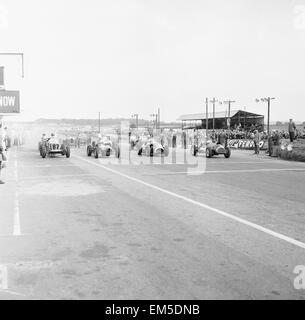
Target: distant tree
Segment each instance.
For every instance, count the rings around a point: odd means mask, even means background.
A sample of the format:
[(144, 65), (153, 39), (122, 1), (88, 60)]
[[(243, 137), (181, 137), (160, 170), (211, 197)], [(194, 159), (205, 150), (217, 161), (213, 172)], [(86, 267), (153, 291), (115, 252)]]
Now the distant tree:
[(284, 124), (280, 121), (277, 121), (276, 124), (276, 126), (282, 126)]

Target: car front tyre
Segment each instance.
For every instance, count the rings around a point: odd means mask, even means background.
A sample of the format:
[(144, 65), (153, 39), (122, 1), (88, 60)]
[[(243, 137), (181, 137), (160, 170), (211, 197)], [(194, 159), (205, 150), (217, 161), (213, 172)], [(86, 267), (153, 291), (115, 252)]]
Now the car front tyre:
[(91, 146), (88, 146), (87, 149), (87, 156), (90, 157), (91, 157), (92, 153), (92, 149)]
[(226, 153), (224, 154), (225, 158), (230, 158), (231, 154), (231, 150), (228, 148), (226, 148)]
[(70, 149), (68, 146), (66, 149), (66, 158), (70, 158)]

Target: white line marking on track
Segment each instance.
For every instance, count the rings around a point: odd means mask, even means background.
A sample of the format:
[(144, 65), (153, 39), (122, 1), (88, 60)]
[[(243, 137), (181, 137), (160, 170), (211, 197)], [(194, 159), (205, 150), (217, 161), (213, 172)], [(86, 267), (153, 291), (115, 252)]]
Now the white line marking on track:
[(17, 192), (16, 193), (15, 197), (14, 210), (14, 219), (13, 232), (13, 236), (20, 236), (22, 235), (21, 232), (20, 215), (19, 206), (19, 196)]
[(73, 156), (76, 158), (92, 165), (96, 166), (120, 176), (132, 181), (136, 182), (152, 189), (156, 190), (187, 202), (205, 209), (211, 211), (247, 226), (267, 234), (303, 249), (305, 249), (305, 243), (302, 242), (287, 236), (264, 227), (233, 215), (226, 212), (194, 200), (159, 187), (136, 178), (130, 176), (113, 169), (104, 166), (98, 163), (84, 159), (78, 156)]
[[(264, 172), (262, 173), (269, 172), (281, 172), (290, 171), (305, 172), (305, 168), (301, 169), (302, 168), (296, 169), (298, 168), (281, 168), (277, 169), (273, 168), (266, 168), (262, 169), (257, 169), (233, 170), (217, 170), (197, 171), (193, 171), (192, 174), (196, 173), (197, 174), (209, 174), (228, 173), (255, 173)], [(189, 174), (189, 172), (185, 171), (179, 171), (175, 172), (165, 172), (150, 174), (144, 174), (147, 175), (168, 175), (185, 174)]]
[[(18, 184), (16, 187), (14, 203), (14, 215), (13, 232), (13, 236), (21, 236), (21, 229), (20, 218), (19, 201)], [(15, 151), (14, 170), (14, 177), (17, 182), (18, 182), (18, 164), (16, 155), (16, 151)]]
[(5, 290), (9, 289), (8, 288), (8, 269), (6, 265), (0, 265), (0, 289)]
[(9, 290), (4, 290), (0, 289), (0, 293), (10, 294), (12, 295), (21, 296), (25, 297), (26, 295), (24, 294)]
[[(72, 175), (54, 175), (44, 176), (28, 177), (18, 178), (18, 180), (19, 182), (25, 180), (25, 181), (32, 180), (46, 179), (63, 178), (67, 178), (76, 177), (74, 178), (80, 177), (84, 177), (88, 176), (89, 177), (96, 176), (96, 174), (74, 174)], [(9, 179), (8, 181), (10, 181)]]
[(54, 168), (59, 167), (75, 167), (75, 165), (21, 165), (23, 166), (19, 166), (19, 168), (51, 168), (56, 167)]

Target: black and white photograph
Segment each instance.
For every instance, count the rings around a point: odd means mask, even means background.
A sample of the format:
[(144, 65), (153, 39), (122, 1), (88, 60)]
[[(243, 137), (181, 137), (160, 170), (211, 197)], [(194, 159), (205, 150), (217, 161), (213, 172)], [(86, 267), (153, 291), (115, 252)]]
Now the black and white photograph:
[(203, 316), (202, 301), (241, 300), (305, 300), (305, 79), (305, 0), (26, 0), (0, 0), (0, 300), (94, 300), (108, 302), (100, 314), (108, 319), (142, 318), (172, 316)]

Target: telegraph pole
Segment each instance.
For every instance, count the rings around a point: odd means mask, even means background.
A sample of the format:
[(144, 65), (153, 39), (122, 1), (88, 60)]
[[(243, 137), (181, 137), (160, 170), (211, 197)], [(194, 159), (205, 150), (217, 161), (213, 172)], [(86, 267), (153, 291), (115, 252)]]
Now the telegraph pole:
[(99, 112), (99, 133), (101, 133), (101, 112)]
[(155, 122), (155, 125), (154, 125), (157, 130), (158, 115), (159, 114), (151, 114), (150, 116), (155, 119), (154, 120), (153, 122)]
[(213, 132), (215, 129), (215, 106), (216, 102), (217, 102), (219, 101), (215, 99), (215, 98), (214, 96), (213, 100), (209, 101), (212, 103), (213, 103)]
[(137, 131), (139, 126), (138, 120), (138, 116), (140, 115), (136, 114), (133, 114), (132, 117), (133, 118), (137, 119), (136, 120), (136, 125)]
[(208, 131), (209, 127), (208, 120), (209, 120), (208, 113), (208, 108), (209, 100), (207, 96), (206, 101), (206, 138), (208, 138)]
[(270, 120), (271, 104), (271, 100), (275, 100), (275, 98), (273, 97), (267, 97), (263, 98), (254, 100), (258, 103), (261, 102), (267, 102), (268, 112), (267, 124), (267, 128), (268, 136), (270, 135)]
[(237, 102), (232, 100), (226, 100), (228, 101), (224, 101), (223, 103), (228, 104), (228, 120), (229, 118), (228, 126), (228, 130), (230, 130), (231, 126), (231, 115), (230, 117), (231, 111), (231, 104)]
[(268, 121), (267, 125), (268, 137), (270, 133), (270, 106), (271, 102), (270, 104), (271, 99), (275, 99), (273, 98), (268, 97)]

